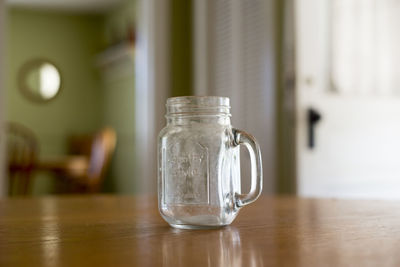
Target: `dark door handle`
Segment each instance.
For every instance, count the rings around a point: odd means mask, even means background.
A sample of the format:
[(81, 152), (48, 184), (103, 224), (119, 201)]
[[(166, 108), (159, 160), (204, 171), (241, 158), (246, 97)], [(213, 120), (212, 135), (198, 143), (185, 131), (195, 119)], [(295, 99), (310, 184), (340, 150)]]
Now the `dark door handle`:
[(312, 149), (315, 147), (315, 126), (321, 119), (321, 115), (319, 112), (312, 108), (309, 108), (307, 111), (308, 131), (308, 146), (311, 150)]

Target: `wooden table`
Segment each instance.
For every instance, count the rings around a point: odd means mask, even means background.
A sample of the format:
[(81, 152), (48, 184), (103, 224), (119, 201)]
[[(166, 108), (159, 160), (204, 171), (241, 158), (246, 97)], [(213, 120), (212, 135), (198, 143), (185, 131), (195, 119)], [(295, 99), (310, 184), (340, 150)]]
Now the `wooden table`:
[(56, 174), (56, 178), (61, 178), (69, 183), (76, 182), (86, 183), (87, 176), (89, 168), (90, 160), (87, 156), (71, 155), (65, 155), (63, 156), (50, 157), (38, 160), (30, 164), (24, 162), (12, 163), (8, 164), (9, 178), (9, 183), (15, 184), (17, 181), (17, 186), (10, 186), (14, 189), (10, 193), (10, 195), (27, 195), (31, 193), (30, 191), (33, 185), (34, 181), (33, 179), (38, 172), (44, 172)]
[(28, 166), (24, 161), (22, 164), (9, 164), (8, 169), (15, 172), (19, 171), (23, 171), (29, 168), (31, 172), (32, 171), (47, 171), (65, 173), (69, 173), (76, 174), (74, 173), (82, 174), (86, 173), (89, 167), (89, 157), (84, 156), (67, 155), (69, 156), (60, 156), (42, 159), (35, 162)]
[(89, 158), (85, 156), (80, 156), (71, 155), (67, 156), (61, 156), (42, 159), (37, 162), (34, 166), (35, 171), (48, 171), (57, 173), (77, 175), (83, 175), (87, 172), (89, 165)]
[(0, 266), (190, 266), (389, 266), (400, 266), (400, 202), (304, 199), (289, 197), (263, 197), (253, 204), (244, 208), (231, 226), (215, 230), (178, 230), (169, 227), (159, 216), (155, 197), (78, 196), (71, 197), (27, 198), (0, 200)]

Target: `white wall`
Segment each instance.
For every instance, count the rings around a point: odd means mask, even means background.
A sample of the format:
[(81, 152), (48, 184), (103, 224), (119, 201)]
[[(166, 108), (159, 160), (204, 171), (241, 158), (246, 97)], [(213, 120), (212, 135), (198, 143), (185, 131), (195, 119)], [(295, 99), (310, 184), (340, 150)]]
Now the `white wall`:
[(0, 197), (5, 196), (7, 191), (7, 182), (5, 172), (5, 147), (3, 126), (5, 117), (4, 115), (5, 111), (4, 101), (5, 85), (5, 50), (5, 21), (6, 14), (5, 5), (5, 0), (0, 0)]

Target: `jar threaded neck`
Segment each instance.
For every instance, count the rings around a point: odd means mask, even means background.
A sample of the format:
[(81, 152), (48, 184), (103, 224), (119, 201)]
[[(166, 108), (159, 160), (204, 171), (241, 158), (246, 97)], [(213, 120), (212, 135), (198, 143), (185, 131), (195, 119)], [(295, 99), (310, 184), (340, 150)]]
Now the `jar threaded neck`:
[(183, 96), (177, 97), (168, 98), (166, 103), (167, 113), (166, 117), (177, 116), (230, 116), (230, 111), (229, 98), (225, 97), (213, 96)]

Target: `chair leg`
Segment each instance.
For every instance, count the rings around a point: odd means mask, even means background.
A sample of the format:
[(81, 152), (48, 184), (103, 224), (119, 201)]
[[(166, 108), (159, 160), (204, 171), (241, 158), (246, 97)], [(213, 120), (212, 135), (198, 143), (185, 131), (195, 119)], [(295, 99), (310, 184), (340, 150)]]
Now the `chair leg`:
[(20, 183), (20, 189), (18, 193), (22, 195), (26, 195), (27, 185), (28, 181), (27, 183), (27, 176), (25, 174), (21, 174), (20, 177), (19, 181)]
[(24, 174), (23, 180), (23, 184), (22, 193), (23, 195), (27, 195), (29, 194), (31, 190), (30, 191), (31, 187), (31, 172), (29, 171)]
[(11, 196), (14, 194), (14, 190), (15, 186), (16, 175), (11, 175), (13, 174), (9, 173), (9, 178), (8, 183), (9, 181), (8, 188), (9, 188), (8, 195)]
[(17, 196), (22, 194), (23, 190), (23, 182), (24, 178), (22, 174), (23, 173), (16, 172), (13, 177), (14, 182), (12, 192), (12, 196)]

